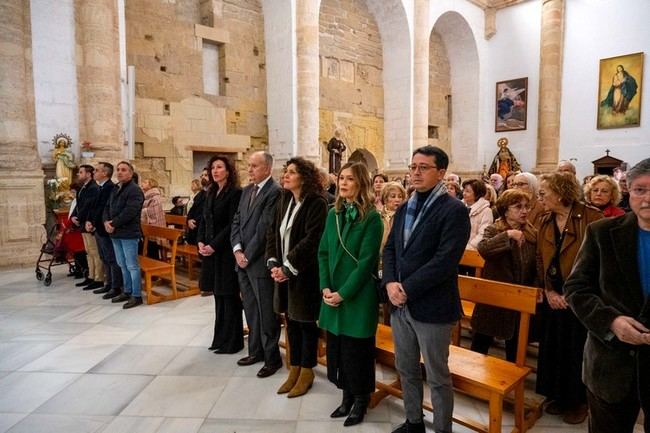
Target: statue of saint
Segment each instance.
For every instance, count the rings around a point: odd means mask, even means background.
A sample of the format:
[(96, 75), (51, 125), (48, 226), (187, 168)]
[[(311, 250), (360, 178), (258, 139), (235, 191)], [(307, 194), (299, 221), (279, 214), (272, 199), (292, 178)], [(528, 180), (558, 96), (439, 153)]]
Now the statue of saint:
[(327, 149), (329, 153), (329, 172), (337, 174), (341, 167), (342, 154), (346, 149), (346, 145), (338, 138), (340, 134), (337, 130), (334, 137), (331, 138), (327, 145)]
[[(53, 158), (56, 164), (56, 177), (63, 182), (67, 181), (67, 185), (69, 186), (73, 179), (73, 170), (76, 166), (73, 153), (70, 149), (71, 139), (64, 134), (60, 134), (54, 137), (54, 147)], [(60, 188), (64, 190), (68, 188)]]
[(489, 175), (496, 173), (501, 175), (503, 179), (506, 179), (508, 172), (513, 172), (520, 171), (521, 169), (520, 165), (513, 154), (508, 147), (508, 138), (500, 138), (497, 143), (499, 150), (495, 156), (488, 172)]

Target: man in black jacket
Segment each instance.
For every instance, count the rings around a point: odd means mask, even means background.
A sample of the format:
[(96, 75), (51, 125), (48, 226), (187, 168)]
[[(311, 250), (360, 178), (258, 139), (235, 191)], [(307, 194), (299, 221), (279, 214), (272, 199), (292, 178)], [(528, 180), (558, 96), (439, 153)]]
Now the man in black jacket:
[(415, 150), (409, 169), (415, 192), (408, 201), (398, 209), (383, 254), (383, 281), (392, 305), (391, 322), (395, 346), (396, 366), (401, 379), (407, 420), (392, 433), (425, 433), (425, 428), (422, 417), (423, 384), (420, 361), (423, 357), (434, 410), (434, 432), (439, 433), (452, 433), (453, 392), (448, 363), (449, 347), (452, 328), (461, 315), (460, 297), (457, 283), (458, 265), (470, 235), (469, 215), (462, 202), (448, 195), (443, 179), (448, 165), (448, 157), (442, 149), (432, 146), (425, 146)]
[(106, 231), (103, 222), (103, 212), (115, 186), (111, 179), (114, 171), (113, 165), (107, 162), (99, 162), (95, 168), (95, 180), (99, 187), (99, 193), (92, 209), (90, 213), (90, 217), (85, 226), (86, 231), (90, 233), (94, 233), (98, 248), (100, 257), (104, 265), (105, 276), (104, 287), (96, 290), (92, 293), (100, 294), (104, 294), (103, 299), (111, 299), (121, 294), (122, 280), (122, 276), (121, 271), (117, 263), (111, 239), (109, 235)]
[(96, 241), (93, 233), (86, 230), (86, 222), (90, 220), (91, 213), (99, 192), (99, 187), (93, 178), (94, 172), (94, 167), (85, 164), (80, 166), (78, 174), (79, 182), (83, 185), (77, 195), (77, 202), (72, 214), (71, 220), (75, 225), (81, 229), (84, 246), (87, 254), (88, 266), (88, 275), (86, 279), (75, 286), (84, 287), (83, 290), (93, 290), (103, 286), (104, 276), (103, 264), (100, 258)]
[(133, 181), (134, 173), (133, 165), (126, 161), (121, 161), (117, 166), (117, 173), (118, 185), (114, 190), (104, 211), (103, 221), (106, 232), (110, 235), (113, 245), (117, 262), (122, 272), (124, 293), (112, 299), (114, 303), (127, 301), (123, 308), (128, 309), (142, 304), (141, 289), (141, 272), (138, 257), (138, 242), (141, 236), (140, 217), (144, 199), (143, 190)]

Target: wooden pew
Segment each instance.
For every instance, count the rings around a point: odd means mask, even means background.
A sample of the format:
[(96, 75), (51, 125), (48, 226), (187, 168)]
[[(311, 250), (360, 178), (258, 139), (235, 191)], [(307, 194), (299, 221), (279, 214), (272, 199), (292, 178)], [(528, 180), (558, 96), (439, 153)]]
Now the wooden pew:
[[(151, 304), (174, 299), (181, 297), (194, 295), (199, 293), (198, 289), (191, 289), (179, 292), (177, 289), (175, 268), (178, 240), (184, 231), (177, 229), (143, 224), (142, 229), (144, 240), (143, 255), (138, 257), (142, 273), (145, 279), (144, 290), (147, 295), (147, 303)], [(146, 257), (147, 253), (147, 247), (149, 239), (156, 240), (162, 239), (170, 244), (164, 248), (170, 250), (169, 261), (162, 261)], [(152, 289), (152, 277), (158, 277), (170, 281), (172, 293), (166, 295)]]
[(186, 216), (170, 214), (166, 213), (165, 216), (165, 221), (168, 226), (172, 225), (175, 228), (177, 228), (181, 230), (185, 230), (187, 226), (187, 218)]
[[(501, 432), (504, 397), (514, 392), (514, 411), (515, 427), (512, 432), (524, 433), (541, 416), (541, 408), (537, 407), (526, 412), (524, 402), (524, 381), (531, 369), (525, 365), (526, 349), (531, 315), (535, 313), (535, 309), (538, 289), (529, 287), (464, 276), (459, 276), (459, 287), (462, 299), (514, 310), (520, 312), (517, 359), (515, 363), (487, 355), (479, 354), (458, 346), (450, 345), (449, 365), (454, 387), (458, 391), (488, 402), (489, 412), (489, 422), (487, 426), (476, 420), (455, 414), (454, 421), (466, 427), (479, 432), (496, 433)], [(378, 363), (394, 367), (395, 351), (390, 326), (379, 325), (376, 339)], [(373, 394), (371, 401), (372, 408), (388, 395), (403, 397), (399, 380), (389, 384), (377, 382), (378, 391)], [(425, 404), (425, 409), (432, 410), (430, 404)]]
[[(190, 280), (193, 280), (193, 275), (194, 263), (199, 261), (198, 249), (196, 245), (184, 244), (178, 244), (176, 255), (183, 258), (187, 264), (188, 272), (188, 276)], [(187, 228), (187, 217), (178, 215), (169, 214), (165, 214), (165, 221), (168, 226), (174, 226), (174, 228), (179, 228), (185, 232)]]
[[(463, 314), (461, 319), (458, 323), (452, 334), (452, 340), (454, 345), (460, 346), (461, 330), (464, 329), (470, 330), (470, 322), (475, 305), (476, 304), (468, 300), (461, 299), (462, 310)], [(466, 249), (460, 261), (459, 265), (473, 268), (475, 273), (474, 276), (480, 279), (485, 262), (485, 261), (479, 253), (475, 250)]]

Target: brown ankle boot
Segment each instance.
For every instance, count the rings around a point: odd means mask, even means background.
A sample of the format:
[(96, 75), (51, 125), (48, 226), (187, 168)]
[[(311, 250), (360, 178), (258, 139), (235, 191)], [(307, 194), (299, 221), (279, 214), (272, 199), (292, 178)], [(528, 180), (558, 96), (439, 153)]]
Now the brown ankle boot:
[(314, 379), (314, 374), (312, 368), (301, 368), (299, 377), (297, 381), (293, 387), (288, 394), (288, 398), (297, 397), (306, 394), (311, 387), (313, 383)]
[(281, 386), (277, 391), (278, 394), (282, 394), (287, 393), (292, 390), (292, 389), (298, 380), (300, 374), (301, 368), (298, 366), (290, 366), (289, 375), (287, 379)]

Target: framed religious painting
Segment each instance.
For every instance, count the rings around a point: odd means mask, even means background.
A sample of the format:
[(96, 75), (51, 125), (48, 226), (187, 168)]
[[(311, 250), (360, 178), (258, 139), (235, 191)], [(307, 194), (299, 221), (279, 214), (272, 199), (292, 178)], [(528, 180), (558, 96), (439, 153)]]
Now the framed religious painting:
[(641, 102), (644, 53), (640, 52), (600, 60), (597, 123), (597, 129), (606, 129), (639, 126), (641, 117)]
[(527, 97), (528, 77), (501, 81), (496, 83), (495, 112), (495, 132), (500, 132), (526, 130), (527, 126)]

